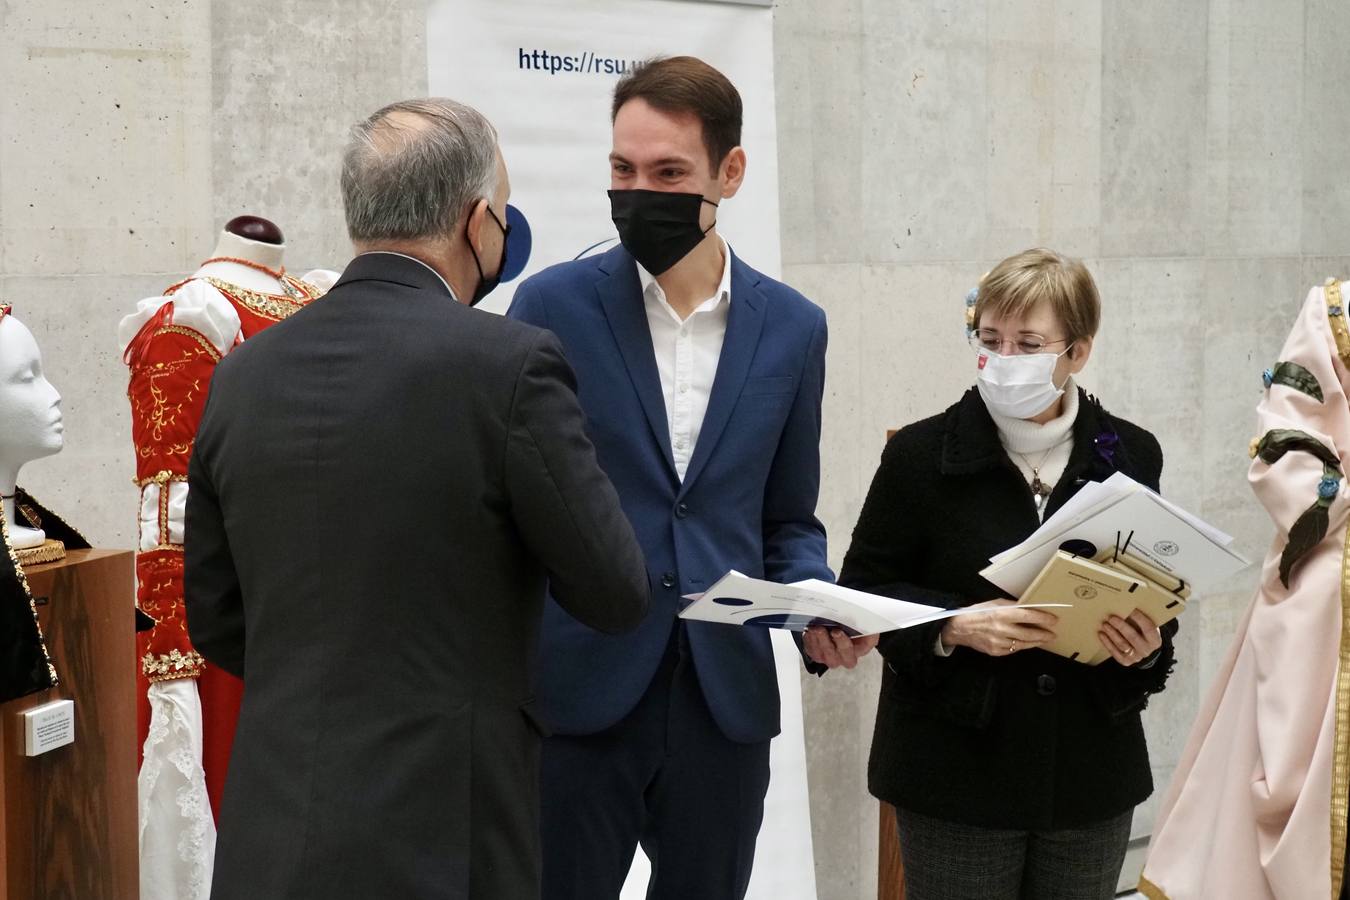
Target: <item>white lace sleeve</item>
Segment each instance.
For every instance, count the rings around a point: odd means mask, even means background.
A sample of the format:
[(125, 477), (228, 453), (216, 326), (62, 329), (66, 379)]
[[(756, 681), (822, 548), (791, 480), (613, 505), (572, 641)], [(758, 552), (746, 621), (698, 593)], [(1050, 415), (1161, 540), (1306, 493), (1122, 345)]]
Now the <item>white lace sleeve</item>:
[(203, 723), (196, 679), (181, 679), (151, 683), (148, 694), (152, 714), (138, 781), (140, 864), (140, 900), (208, 900), (213, 869), (216, 832), (202, 767)]
[(160, 296), (143, 299), (137, 305), (136, 311), (122, 319), (118, 327), (119, 350), (123, 353), (142, 328), (167, 304), (173, 303), (173, 324), (195, 329), (208, 339), (220, 353), (225, 354), (232, 348), (241, 327), (239, 315), (231, 303), (215, 288), (203, 281), (189, 281), (170, 297)]

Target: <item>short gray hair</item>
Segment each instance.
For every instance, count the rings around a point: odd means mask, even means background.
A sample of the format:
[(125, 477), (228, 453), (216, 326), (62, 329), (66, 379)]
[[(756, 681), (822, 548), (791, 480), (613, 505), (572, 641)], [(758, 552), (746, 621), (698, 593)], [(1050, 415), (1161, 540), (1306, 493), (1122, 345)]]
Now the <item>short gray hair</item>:
[(484, 116), (469, 106), (444, 98), (405, 100), (386, 106), (352, 128), (343, 161), (341, 184), (349, 237), (356, 242), (442, 237), (451, 233), (468, 205), (481, 198), (491, 199), (497, 187), (497, 132)]

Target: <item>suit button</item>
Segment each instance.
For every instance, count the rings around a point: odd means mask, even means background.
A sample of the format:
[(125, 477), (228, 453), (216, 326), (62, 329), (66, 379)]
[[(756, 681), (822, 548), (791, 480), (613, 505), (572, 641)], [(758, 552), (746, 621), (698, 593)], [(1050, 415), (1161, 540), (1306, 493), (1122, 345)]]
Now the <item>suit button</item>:
[(677, 505), (675, 512), (676, 516), (681, 519), (686, 518), (689, 514), (689, 509), (688, 505), (682, 502)]
[(674, 573), (667, 572), (662, 575), (661, 582), (662, 586), (667, 589), (674, 588), (676, 581)]
[(1057, 686), (1056, 680), (1053, 676), (1047, 675), (1039, 675), (1036, 681), (1036, 690), (1039, 695), (1047, 697), (1052, 695), (1056, 692)]

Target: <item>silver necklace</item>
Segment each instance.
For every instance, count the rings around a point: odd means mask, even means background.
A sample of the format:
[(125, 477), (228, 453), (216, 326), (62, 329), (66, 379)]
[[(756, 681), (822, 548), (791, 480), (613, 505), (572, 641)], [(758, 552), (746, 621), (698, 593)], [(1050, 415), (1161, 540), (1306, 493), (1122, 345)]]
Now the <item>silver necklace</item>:
[(1032, 471), (1033, 478), (1030, 485), (1037, 513), (1041, 513), (1042, 509), (1052, 490), (1052, 486), (1045, 484), (1040, 477), (1039, 468), (1043, 466), (1054, 449), (1053, 446), (1045, 452), (1036, 464), (1032, 464), (1028, 458), (1023, 453), (1015, 453)]

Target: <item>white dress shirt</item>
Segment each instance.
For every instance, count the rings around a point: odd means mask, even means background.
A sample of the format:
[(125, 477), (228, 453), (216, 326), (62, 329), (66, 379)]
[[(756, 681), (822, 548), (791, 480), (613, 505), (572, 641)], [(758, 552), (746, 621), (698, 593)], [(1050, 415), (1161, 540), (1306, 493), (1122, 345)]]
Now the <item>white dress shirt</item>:
[(716, 293), (701, 304), (684, 321), (669, 304), (664, 291), (654, 277), (639, 264), (637, 268), (663, 394), (674, 462), (681, 481), (686, 474), (707, 410), (725, 337), (731, 300), (730, 281), (730, 250), (719, 235), (724, 262), (720, 283)]

